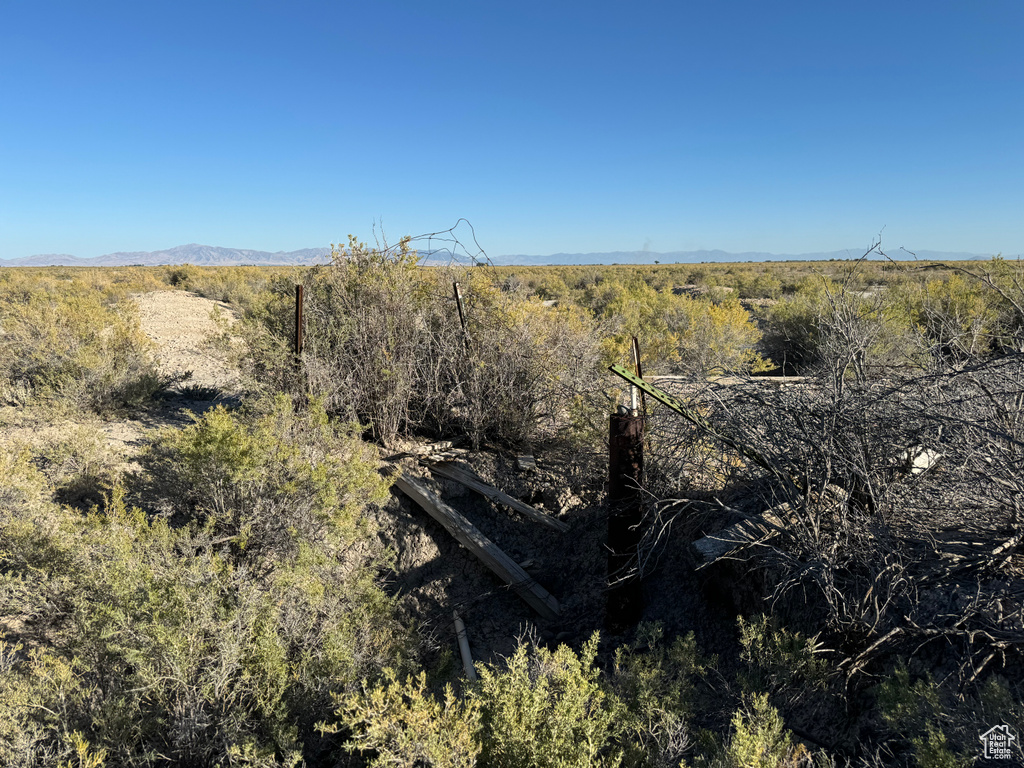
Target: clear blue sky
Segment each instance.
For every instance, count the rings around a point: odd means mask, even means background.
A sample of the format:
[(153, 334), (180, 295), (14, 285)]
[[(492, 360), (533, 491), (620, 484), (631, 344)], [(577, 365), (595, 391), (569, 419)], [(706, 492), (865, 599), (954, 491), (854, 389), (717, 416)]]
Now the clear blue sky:
[(274, 251), (328, 245), (352, 233), (369, 240), (376, 220), (391, 238), (442, 229), (466, 216), (489, 254), (721, 248), (792, 253), (863, 247), (882, 229), (886, 247), (1024, 254), (1024, 4), (1018, 0), (975, 2), (637, 2), (382, 2), (82, 1), (0, 0), (0, 258), (63, 252), (85, 257), (116, 251), (161, 249), (188, 242)]

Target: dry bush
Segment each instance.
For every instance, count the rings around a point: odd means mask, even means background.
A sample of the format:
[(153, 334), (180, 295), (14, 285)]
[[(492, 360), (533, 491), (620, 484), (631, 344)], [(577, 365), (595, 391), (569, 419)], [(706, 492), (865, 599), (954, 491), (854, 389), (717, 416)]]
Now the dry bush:
[[(815, 374), (799, 385), (780, 386), (748, 380), (722, 387), (693, 377), (679, 388), (691, 416), (687, 420), (662, 410), (652, 420), (652, 480), (656, 495), (683, 493), (702, 482), (734, 521), (771, 508), (773, 536), (752, 550), (766, 559), (777, 578), (774, 598), (814, 594), (804, 613), (840, 636), (848, 655), (843, 667), (850, 673), (864, 669), (874, 658), (919, 643), (947, 642), (957, 649), (958, 678), (964, 685), (977, 679), (988, 664), (1011, 665), (1024, 649), (1024, 563), (1021, 559), (1024, 487), (1020, 478), (1024, 463), (1024, 355), (983, 356), (995, 331), (979, 334), (967, 317), (976, 315), (986, 329), (996, 326), (992, 312), (974, 312), (999, 298), (1014, 307), (1018, 282), (1006, 277), (999, 291), (977, 294), (977, 285), (952, 279), (924, 284), (916, 310), (903, 291), (868, 299), (848, 289), (850, 282), (817, 281), (799, 299), (806, 337), (814, 346)], [(934, 324), (919, 344), (908, 330), (908, 307), (921, 320), (931, 318)], [(724, 493), (747, 488), (741, 509), (723, 504)], [(661, 536), (656, 527), (646, 546)]]
[(804, 279), (796, 291), (771, 307), (766, 314), (763, 345), (767, 355), (787, 373), (813, 374), (826, 370), (831, 377), (853, 377), (861, 380), (889, 369), (921, 364), (924, 348), (903, 297), (884, 291), (874, 294), (854, 290), (856, 272), (851, 272), (839, 282), (820, 275)]
[[(950, 371), (836, 385), (828, 377), (789, 387), (750, 381), (727, 387), (693, 381), (682, 396), (695, 416), (694, 424), (666, 411), (655, 411), (650, 458), (653, 496), (677, 500), (650, 506), (658, 513), (638, 553), (638, 567), (650, 569), (669, 533), (697, 538), (743, 521), (759, 520), (767, 532), (711, 567), (707, 579), (749, 580), (757, 607), (737, 597), (738, 611), (765, 611), (830, 648), (824, 692), (810, 695), (785, 677), (800, 666), (785, 659), (777, 683), (756, 685), (768, 691), (793, 728), (797, 722), (827, 744), (837, 735), (851, 751), (868, 731), (835, 729), (835, 712), (849, 702), (870, 716), (872, 704), (859, 698), (864, 689), (891, 672), (897, 659), (915, 659), (915, 676), (934, 669), (943, 705), (911, 731), (897, 726), (884, 737), (902, 758), (915, 754), (923, 761), (975, 755), (979, 716), (956, 702), (979, 700), (998, 675), (1006, 676), (1006, 712), (1024, 712), (1024, 478), (1024, 356), (1014, 355)], [(720, 480), (695, 490), (689, 482), (697, 471)], [(754, 657), (763, 665), (773, 654), (761, 646)], [(824, 717), (807, 720), (807, 712), (825, 705)]]
[(367, 425), (375, 437), (385, 441), (410, 428), (417, 418), (417, 405), (431, 409), (432, 399), (445, 393), (417, 391), (421, 380), (420, 363), (432, 368), (445, 365), (449, 360), (430, 360), (430, 353), (440, 349), (452, 356), (461, 342), (455, 331), (458, 322), (437, 314), (438, 303), (432, 300), (432, 285), (418, 277), (415, 254), (403, 247), (392, 253), (368, 248), (352, 240), (348, 253), (335, 251), (333, 265), (310, 270), (306, 286), (306, 327), (302, 371), (308, 391), (322, 398), (328, 410)]
[(120, 478), (122, 457), (111, 447), (105, 434), (95, 424), (75, 424), (64, 427), (60, 438), (41, 448), (37, 462), (55, 490), (55, 499), (61, 503), (87, 509), (102, 503), (104, 494), (108, 494)]
[[(292, 331), (291, 289), (280, 282), (259, 313), (251, 315), (249, 354), (245, 363), (251, 375), (267, 384), (299, 395), (319, 397), (331, 413), (365, 424), (375, 439), (386, 442), (400, 434), (423, 433), (440, 437), (469, 436), (477, 446), (486, 439), (518, 446), (567, 425), (574, 396), (599, 390), (596, 335), (585, 313), (573, 308), (549, 308), (514, 291), (503, 291), (493, 285), (488, 270), (423, 269), (405, 240), (396, 248), (373, 249), (352, 239), (347, 250), (335, 249), (333, 265), (311, 269), (305, 276), (305, 344), (300, 368), (287, 348)], [(466, 330), (461, 326), (451, 286), (460, 280), (466, 303)]]
[(133, 303), (117, 299), (126, 286), (111, 283), (108, 275), (85, 274), (66, 278), (48, 274), (13, 274), (7, 271), (0, 282), (0, 379), (7, 401), (22, 404), (36, 399), (88, 408), (102, 412), (143, 403), (166, 384), (157, 373), (152, 344), (141, 331)]
[(906, 303), (908, 312), (928, 342), (929, 351), (935, 358), (954, 363), (983, 359), (999, 346), (998, 338), (1000, 321), (998, 296), (976, 280), (954, 274), (942, 279), (929, 279), (924, 284), (896, 286), (893, 291)]
[[(706, 426), (680, 425), (677, 432), (680, 443), (691, 443), (695, 432), (735, 456), (734, 482), (741, 479), (782, 522), (774, 538), (753, 550), (771, 563), (778, 578), (776, 596), (816, 594), (805, 611), (843, 638), (849, 671), (863, 668), (873, 657), (919, 642), (945, 641), (957, 648), (961, 681), (974, 680), (988, 663), (1013, 664), (1024, 647), (1024, 566), (1021, 560), (1022, 470), (1024, 431), (1024, 358), (1013, 356), (949, 374), (842, 383), (827, 379), (792, 388), (753, 383), (689, 392), (691, 408), (699, 411)], [(678, 454), (676, 471), (686, 471), (686, 453)], [(734, 508), (731, 520), (745, 517)]]
[(468, 433), (476, 444), (486, 440), (522, 445), (541, 435), (553, 435), (568, 427), (570, 432), (581, 427), (575, 420), (581, 402), (591, 402), (600, 397), (602, 390), (596, 329), (587, 313), (576, 307), (549, 308), (521, 296), (500, 293), (480, 279), (470, 283), (472, 299), (469, 304), (468, 327), (470, 342), (457, 386), (466, 394), (464, 409), (455, 409), (459, 418), (453, 426)]

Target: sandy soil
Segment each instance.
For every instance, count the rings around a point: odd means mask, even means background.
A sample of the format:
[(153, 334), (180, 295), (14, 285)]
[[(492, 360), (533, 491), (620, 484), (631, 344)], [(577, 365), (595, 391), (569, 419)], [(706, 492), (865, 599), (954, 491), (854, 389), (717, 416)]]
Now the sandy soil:
[(217, 312), (229, 327), (237, 321), (230, 305), (182, 291), (167, 290), (151, 292), (135, 297), (139, 310), (142, 329), (158, 346), (161, 372), (172, 375), (190, 372), (191, 376), (186, 383), (199, 387), (215, 388), (223, 392), (236, 390), (239, 383), (238, 373), (229, 362), (226, 354), (215, 347), (210, 340), (222, 331), (213, 317)]
[(240, 384), (239, 374), (224, 348), (213, 343), (214, 337), (224, 332), (211, 315), (217, 309), (229, 329), (238, 320), (229, 305), (182, 291), (167, 290), (152, 292), (133, 297), (139, 308), (141, 328), (156, 345), (160, 371), (170, 376), (190, 373), (189, 377), (170, 389), (165, 399), (145, 413), (131, 418), (102, 418), (86, 412), (41, 424), (35, 414), (16, 407), (0, 407), (0, 443), (31, 446), (35, 450), (46, 450), (79, 434), (82, 429), (103, 434), (107, 449), (124, 460), (126, 467), (148, 441), (147, 435), (152, 429), (170, 426), (181, 427), (191, 422), (191, 415), (202, 413), (225, 399), (237, 396)]
[[(226, 347), (215, 343), (215, 338), (238, 321), (234, 311), (228, 304), (183, 291), (166, 290), (137, 295), (134, 299), (139, 309), (141, 329), (157, 345), (157, 357), (161, 373), (170, 376), (187, 375), (187, 378), (171, 387), (163, 401), (140, 418), (105, 421), (100, 428), (107, 437), (111, 448), (127, 457), (137, 453), (147, 441), (147, 432), (155, 428), (187, 426), (195, 415), (200, 415), (225, 399), (235, 398), (239, 393), (240, 377)], [(223, 320), (220, 326), (214, 318), (218, 316)]]

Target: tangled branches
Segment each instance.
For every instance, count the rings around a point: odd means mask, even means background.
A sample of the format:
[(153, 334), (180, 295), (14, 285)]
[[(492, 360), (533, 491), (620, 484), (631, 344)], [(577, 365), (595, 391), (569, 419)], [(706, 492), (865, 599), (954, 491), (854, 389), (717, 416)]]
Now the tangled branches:
[(804, 612), (842, 637), (849, 656), (844, 666), (851, 672), (863, 669), (872, 658), (897, 646), (911, 648), (942, 639), (959, 647), (962, 680), (974, 680), (985, 666), (1024, 651), (1024, 556), (1021, 531), (1024, 520), (1024, 356), (1013, 355), (944, 372), (881, 379), (820, 377), (789, 386), (734, 379), (727, 384), (689, 381), (680, 393), (708, 426), (659, 413), (653, 420), (653, 441), (660, 459), (661, 481), (677, 486), (747, 487), (743, 509), (727, 508), (733, 519), (756, 517), (768, 533), (752, 548), (775, 575), (774, 601), (814, 594)]

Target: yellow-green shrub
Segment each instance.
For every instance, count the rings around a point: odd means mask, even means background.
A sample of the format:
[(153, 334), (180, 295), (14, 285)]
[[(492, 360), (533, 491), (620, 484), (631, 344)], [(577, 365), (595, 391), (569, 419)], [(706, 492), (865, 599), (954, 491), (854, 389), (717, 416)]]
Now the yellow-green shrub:
[[(312, 757), (329, 761), (332, 744), (313, 728), (330, 713), (332, 693), (355, 690), (361, 681), (402, 662), (408, 650), (408, 634), (393, 619), (392, 602), (375, 584), (379, 560), (366, 544), (369, 528), (359, 522), (360, 508), (384, 492), (372, 458), (357, 451), (314, 415), (298, 417), (282, 406), (243, 420), (218, 410), (179, 438), (164, 437), (161, 458), (177, 466), (179, 487), (173, 488), (172, 501), (208, 513), (204, 521), (177, 528), (125, 505), (123, 491), (115, 486), (104, 508), (85, 515), (47, 502), (44, 480), (23, 455), (2, 458), (0, 485), (0, 617), (10, 629), (0, 644), (0, 764), (15, 766), (54, 766), (73, 759), (111, 765), (150, 765), (157, 755), (170, 764), (288, 766)], [(263, 493), (266, 507), (234, 510), (254, 502)], [(275, 505), (280, 522), (259, 518)]]
[(48, 478), (55, 488), (57, 501), (87, 507), (100, 503), (103, 493), (110, 490), (118, 478), (120, 457), (110, 447), (105, 434), (94, 424), (77, 424), (68, 427), (57, 440), (41, 448), (39, 459)]
[(906, 309), (932, 346), (934, 355), (958, 361), (985, 357), (998, 344), (999, 326), (999, 296), (980, 282), (953, 274), (941, 279), (928, 280), (924, 285), (912, 285), (905, 283), (894, 290), (894, 294), (906, 304)]
[(777, 710), (769, 704), (767, 694), (754, 694), (746, 700), (743, 707), (734, 714), (732, 721), (732, 731), (718, 757), (709, 764), (717, 768), (793, 768), (806, 763), (810, 753), (801, 745), (794, 746), (791, 733), (787, 730)]
[(0, 285), (0, 383), (8, 400), (23, 402), (35, 399), (61, 401), (102, 411), (139, 404), (154, 394), (162, 385), (155, 366), (153, 345), (141, 331), (134, 305), (127, 301), (115, 303), (103, 291), (76, 278), (64, 281), (6, 274)]
[(503, 666), (479, 665), (480, 679), (463, 703), (456, 702), (448, 689), (443, 705), (424, 691), (424, 678), (399, 684), (391, 674), (384, 683), (369, 690), (353, 701), (343, 702), (337, 713), (353, 732), (353, 748), (377, 752), (381, 759), (374, 765), (472, 765), (478, 753), (482, 764), (499, 768), (560, 768), (617, 765), (621, 756), (613, 742), (618, 730), (615, 717), (618, 700), (603, 687), (600, 672), (594, 665), (597, 643), (596, 634), (577, 655), (565, 645), (554, 651), (522, 644)]
[(910, 315), (903, 303), (888, 293), (867, 297), (827, 278), (806, 278), (793, 295), (783, 298), (767, 312), (765, 344), (771, 358), (786, 369), (805, 370), (825, 368), (840, 376), (850, 374), (863, 377), (869, 372), (887, 367), (918, 364), (920, 353), (918, 338)]
[(748, 691), (766, 691), (791, 690), (798, 687), (814, 688), (822, 684), (827, 673), (827, 665), (822, 655), (822, 648), (816, 637), (808, 637), (780, 626), (777, 620), (770, 616), (764, 615), (749, 621), (742, 617), (738, 618), (742, 650), (739, 658), (747, 665), (747, 672), (741, 676), (741, 682)]
[(1019, 734), (1024, 727), (1024, 703), (1018, 695), (1014, 696), (1006, 681), (995, 675), (973, 690), (959, 691), (943, 687), (928, 673), (913, 680), (907, 665), (900, 663), (889, 677), (877, 687), (877, 696), (882, 719), (894, 736), (908, 747), (920, 768), (956, 768), (972, 764), (978, 751), (978, 737), (990, 727), (1004, 722)]
[(425, 677), (410, 677), (402, 684), (395, 673), (388, 672), (384, 681), (352, 696), (337, 697), (339, 722), (324, 728), (335, 733), (346, 727), (351, 731), (350, 748), (377, 756), (374, 765), (420, 765), (457, 766), (479, 764), (503, 768), (677, 765), (689, 745), (687, 730), (695, 674), (702, 669), (692, 637), (679, 638), (669, 647), (660, 646), (660, 629), (645, 624), (636, 643), (618, 649), (613, 670), (606, 676), (596, 664), (598, 635), (592, 636), (578, 654), (564, 644), (554, 651), (524, 643), (502, 664), (478, 664), (479, 682), (469, 684), (460, 700), (447, 687), (442, 700), (426, 690)]
[(170, 285), (215, 300), (231, 304), (237, 309), (244, 312), (260, 302), (262, 293), (275, 283), (283, 280), (291, 285), (300, 282), (304, 268), (284, 267), (207, 267), (188, 264), (174, 267), (164, 267), (163, 279)]
[(480, 670), (480, 696), (483, 727), (488, 735), (483, 744), (482, 757), (486, 764), (506, 768), (567, 768), (572, 765), (587, 768), (616, 762), (608, 753), (617, 730), (614, 714), (614, 702), (610, 702), (594, 663), (597, 647), (596, 635), (583, 646), (578, 656), (566, 646), (560, 646), (556, 651), (520, 645), (504, 669), (483, 666)]
[[(436, 768), (473, 768), (481, 751), (480, 737), (480, 709), (476, 699), (458, 699), (449, 684), (445, 689), (443, 703), (426, 692), (426, 674), (407, 678), (404, 683), (399, 682), (393, 669), (386, 669), (384, 682), (375, 686), (367, 686), (360, 695), (336, 696), (341, 723), (352, 733), (346, 748), (352, 751), (370, 752), (375, 755), (368, 764), (375, 767), (394, 766), (413, 768), (426, 765)], [(337, 724), (321, 724), (322, 731), (337, 734), (342, 728)]]
[(568, 286), (562, 277), (556, 274), (546, 274), (540, 276), (532, 277), (528, 280), (528, 284), (532, 293), (543, 300), (558, 300), (568, 297), (570, 290)]
[(146, 473), (144, 480), (150, 496), (161, 497), (177, 517), (207, 525), (215, 536), (229, 539), (252, 563), (294, 557), (302, 546), (325, 547), (333, 551), (365, 535), (367, 522), (360, 514), (365, 504), (379, 503), (386, 497), (387, 485), (377, 471), (377, 452), (360, 440), (356, 426), (343, 427), (329, 420), (322, 406), (315, 402), (298, 414), (287, 396), (279, 395), (271, 400), (255, 403), (247, 414), (237, 415), (218, 405), (183, 430), (165, 430), (141, 461)]
[(662, 642), (661, 624), (644, 622), (637, 627), (635, 641), (616, 648), (610, 680), (611, 687), (621, 703), (617, 715), (621, 732), (619, 739), (625, 765), (678, 765), (691, 746), (689, 726), (697, 677), (704, 674), (709, 665), (698, 653), (693, 633), (678, 637), (669, 645)]
[(734, 286), (737, 290), (737, 295), (741, 298), (765, 298), (776, 299), (781, 295), (783, 288), (781, 279), (771, 267), (761, 267), (753, 270), (745, 271), (736, 276)]
[[(459, 387), (468, 396), (458, 428), (474, 437), (476, 444), (485, 439), (511, 444), (527, 442), (543, 429), (551, 435), (564, 426), (573, 427), (571, 405), (581, 397), (592, 403), (602, 390), (596, 329), (588, 313), (576, 306), (546, 307), (538, 301), (503, 295), (481, 279), (469, 285), (473, 298), (468, 326), (472, 343), (463, 365), (456, 369), (459, 380), (452, 381), (448, 386)], [(435, 424), (443, 421), (444, 413), (434, 412)]]
[(639, 338), (644, 371), (650, 373), (684, 370), (712, 373), (731, 371), (759, 371), (769, 367), (755, 350), (761, 333), (737, 300), (728, 298), (720, 302), (656, 291), (641, 280), (624, 286), (602, 283), (600, 300), (592, 297), (595, 310), (616, 330), (603, 341), (606, 362), (625, 362), (629, 357), (629, 346), (633, 335)]

